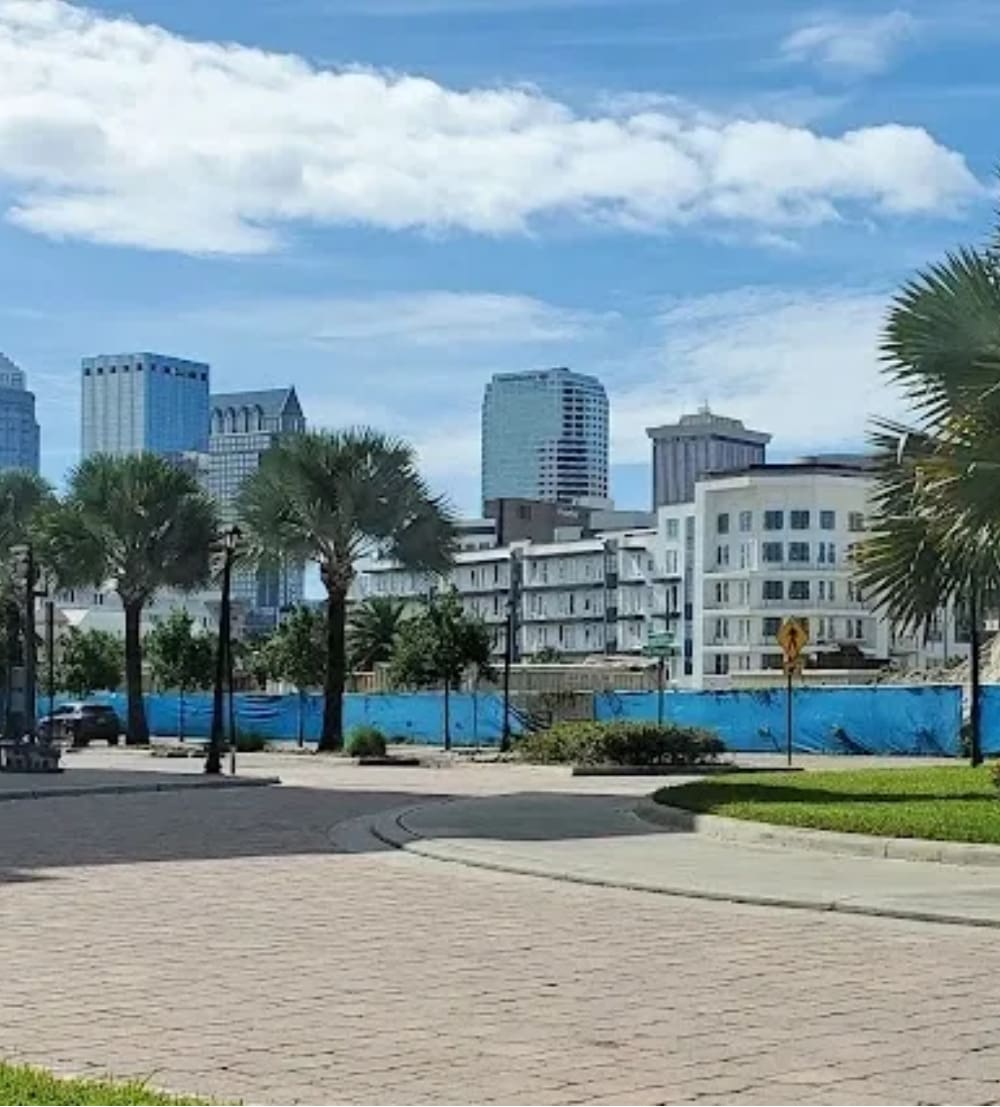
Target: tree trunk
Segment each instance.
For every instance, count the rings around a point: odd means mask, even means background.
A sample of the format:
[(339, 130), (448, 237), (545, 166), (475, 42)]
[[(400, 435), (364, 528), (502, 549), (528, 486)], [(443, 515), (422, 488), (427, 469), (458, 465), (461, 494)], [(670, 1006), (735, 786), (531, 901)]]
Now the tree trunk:
[(141, 624), (142, 604), (131, 601), (123, 604), (125, 617), (125, 668), (127, 701), (126, 745), (149, 745), (149, 734), (143, 698), (141, 635)]
[(981, 735), (981, 644), (979, 621), (979, 598), (976, 591), (976, 585), (973, 581), (969, 593), (970, 653), (970, 757), (972, 766), (977, 766), (983, 762)]
[(182, 744), (185, 740), (185, 695), (183, 687), (178, 690), (179, 700), (179, 722), (178, 726), (179, 732), (178, 738)]
[(324, 704), (323, 725), (318, 750), (322, 752), (337, 752), (343, 748), (343, 700), (345, 688), (346, 660), (345, 646), (346, 620), (346, 589), (328, 580), (326, 584), (327, 590), (327, 653), (324, 689)]
[(299, 748), (304, 747), (304, 704), (305, 694), (302, 689), (298, 689), (298, 707), (297, 730), (297, 743)]
[(451, 747), (450, 720), (450, 681), (446, 678), (444, 684), (444, 751), (450, 751)]

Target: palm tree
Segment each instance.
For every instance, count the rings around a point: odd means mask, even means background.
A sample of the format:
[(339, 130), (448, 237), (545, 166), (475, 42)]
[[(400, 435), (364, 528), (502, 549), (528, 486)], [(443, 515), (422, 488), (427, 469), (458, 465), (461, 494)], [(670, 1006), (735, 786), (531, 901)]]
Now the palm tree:
[(53, 507), (54, 499), (50, 486), (34, 473), (22, 470), (5, 470), (0, 473), (0, 610), (3, 616), (0, 631), (0, 669), (4, 674), (3, 701), (4, 705), (3, 728), (5, 733), (10, 731), (13, 721), (11, 717), (13, 663), (16, 655), (21, 616), (21, 605), (15, 595), (11, 554), (16, 547), (35, 543), (45, 515)]
[(346, 604), (358, 557), (376, 551), (410, 569), (441, 572), (450, 564), (455, 536), (451, 516), (441, 499), (432, 495), (417, 470), (412, 447), (374, 430), (362, 428), (335, 432), (311, 432), (287, 437), (264, 456), (259, 470), (248, 479), (241, 495), (241, 513), (254, 551), (261, 560), (283, 555), (292, 559), (317, 561), (327, 596), (327, 628), (328, 642), (323, 727), (319, 749), (336, 751), (343, 746), (342, 714), (346, 667)]
[(407, 605), (405, 601), (391, 596), (374, 596), (365, 600), (351, 612), (348, 622), (348, 636), (352, 669), (371, 670), (376, 664), (389, 662), (401, 627), (406, 617)]
[(215, 509), (192, 475), (159, 456), (146, 453), (121, 457), (95, 455), (82, 462), (71, 474), (68, 493), (59, 511), (53, 515), (47, 534), (49, 555), (63, 586), (99, 585), (111, 581), (120, 598), (125, 616), (125, 661), (127, 701), (127, 741), (131, 744), (146, 744), (149, 734), (142, 696), (141, 618), (144, 607), (159, 588), (188, 590), (206, 582), (210, 573), (210, 553), (217, 526)]
[(953, 601), (967, 612), (970, 625), (971, 712), (970, 725), (972, 763), (981, 761), (980, 696), (981, 611), (1000, 594), (1000, 269), (991, 251), (962, 250), (905, 285), (891, 307), (883, 348), (886, 374), (903, 389), (912, 409), (914, 426), (879, 420), (872, 435), (879, 462), (871, 525), (874, 534), (859, 553), (860, 580), (893, 621), (913, 630), (925, 629), (941, 606)]

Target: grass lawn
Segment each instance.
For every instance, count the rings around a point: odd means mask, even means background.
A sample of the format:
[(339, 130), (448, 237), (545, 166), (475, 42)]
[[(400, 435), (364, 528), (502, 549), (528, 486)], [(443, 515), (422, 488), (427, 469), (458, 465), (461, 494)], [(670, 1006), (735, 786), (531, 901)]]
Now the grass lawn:
[(103, 1105), (194, 1104), (205, 1101), (172, 1097), (154, 1092), (138, 1081), (121, 1082), (106, 1080), (61, 1079), (45, 1071), (32, 1067), (8, 1064), (0, 1061), (0, 1105), (78, 1105), (99, 1104)]
[(793, 774), (763, 772), (711, 778), (657, 791), (655, 798), (658, 802), (699, 812), (770, 823), (891, 837), (1000, 843), (1000, 793), (993, 784), (988, 767), (930, 766), (913, 768), (805, 772)]

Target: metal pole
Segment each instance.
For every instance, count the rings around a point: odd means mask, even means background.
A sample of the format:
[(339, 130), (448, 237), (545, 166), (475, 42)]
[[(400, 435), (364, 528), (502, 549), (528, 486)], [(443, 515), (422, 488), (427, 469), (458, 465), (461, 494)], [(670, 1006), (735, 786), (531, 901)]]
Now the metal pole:
[(231, 569), (231, 556), (227, 548), (224, 555), (220, 615), (219, 636), (217, 647), (213, 694), (213, 712), (209, 743), (205, 766), (205, 773), (215, 775), (221, 773), (221, 760), (224, 725), (224, 683), (226, 670), (225, 639), (225, 628), (228, 621), (229, 596)]
[(236, 716), (234, 702), (234, 664), (232, 644), (231, 611), (227, 603), (226, 618), (226, 646), (229, 720), (230, 742), (230, 775), (236, 776), (237, 734)]
[(503, 678), (503, 718), (501, 742), (500, 748), (502, 752), (508, 752), (511, 746), (510, 707), (510, 684), (513, 648), (513, 600), (509, 597), (507, 608), (507, 622), (505, 634), (505, 644)]
[(25, 623), (24, 632), (25, 710), (24, 733), (33, 738), (35, 734), (37, 685), (36, 664), (37, 660), (35, 624), (35, 577), (33, 549), (28, 545), (25, 560), (26, 577), (25, 581), (24, 612)]
[(48, 713), (51, 720), (54, 709), (55, 687), (54, 629), (54, 603), (53, 599), (47, 599), (45, 607), (46, 635), (47, 675)]
[(790, 767), (792, 763), (793, 729), (793, 704), (792, 675), (792, 665), (786, 663), (787, 688), (786, 707), (786, 730), (787, 752), (787, 763)]
[(658, 659), (657, 672), (658, 689), (657, 722), (658, 726), (662, 727), (664, 720), (664, 710), (665, 658), (661, 655)]

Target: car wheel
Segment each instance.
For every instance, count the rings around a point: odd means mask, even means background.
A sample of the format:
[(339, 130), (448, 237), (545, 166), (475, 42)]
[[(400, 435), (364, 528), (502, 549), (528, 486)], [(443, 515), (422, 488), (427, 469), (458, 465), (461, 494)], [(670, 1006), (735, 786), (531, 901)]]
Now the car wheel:
[(107, 737), (107, 743), (108, 747), (118, 747), (120, 739), (118, 735), (116, 735)]

